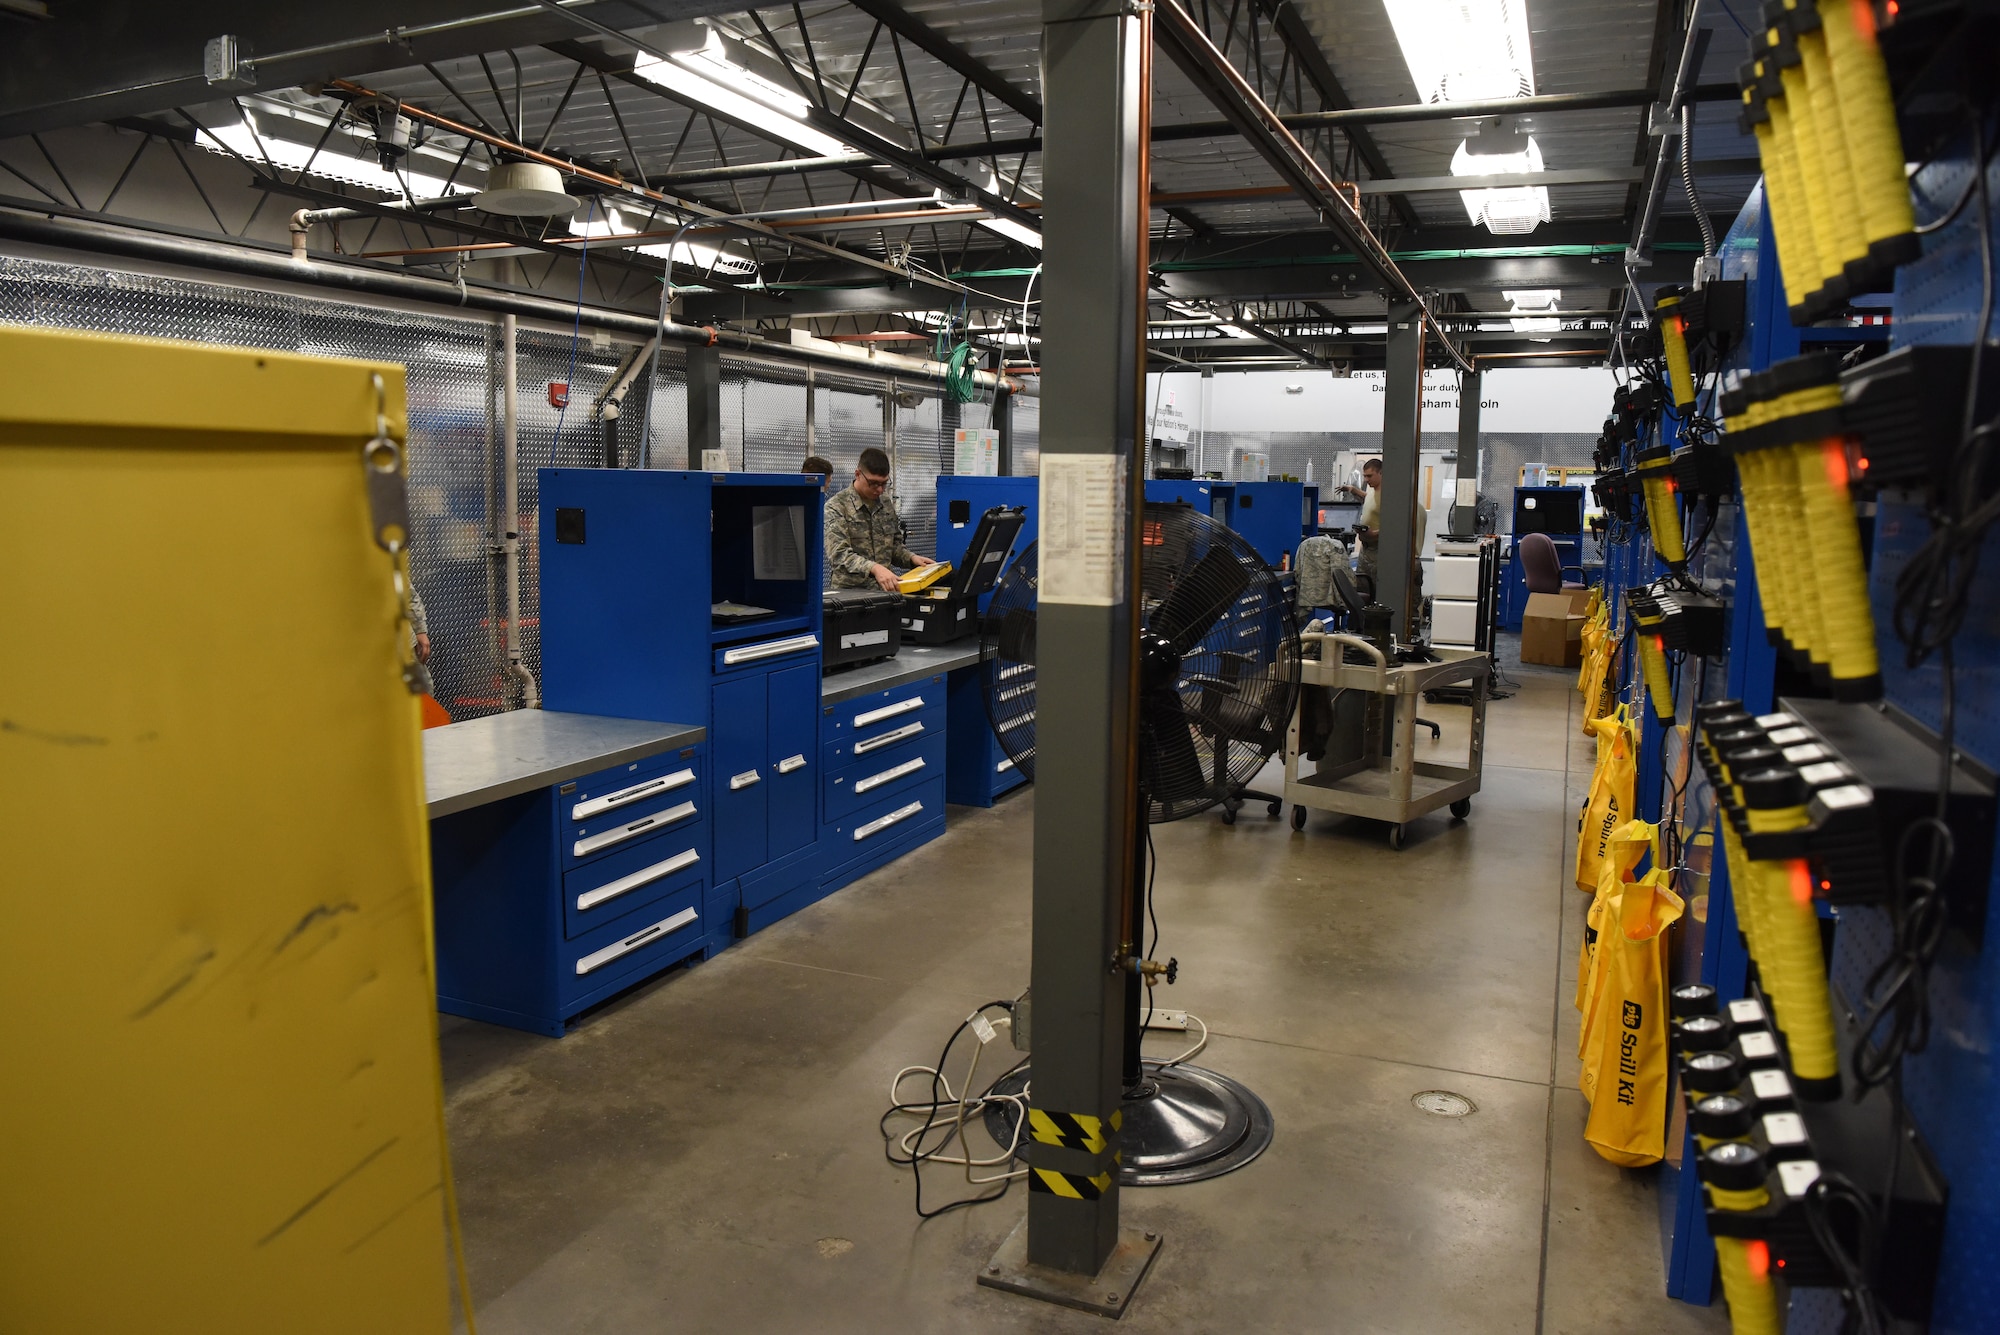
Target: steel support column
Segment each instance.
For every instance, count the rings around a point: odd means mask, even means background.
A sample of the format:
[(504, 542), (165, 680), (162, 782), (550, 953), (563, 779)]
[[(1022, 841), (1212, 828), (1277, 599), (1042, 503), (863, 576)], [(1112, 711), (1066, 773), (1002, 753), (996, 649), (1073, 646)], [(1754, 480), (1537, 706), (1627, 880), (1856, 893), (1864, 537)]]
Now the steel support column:
[(1424, 326), (1416, 303), (1391, 303), (1387, 315), (1386, 370), (1376, 601), (1392, 609), (1394, 632), (1407, 637), (1415, 621), (1416, 602), (1413, 578), (1424, 342)]
[(1026, 1254), (1030, 1267), (1086, 1279), (1099, 1273), (1120, 1246), (1117, 1120), (1122, 1101), (1127, 973), (1118, 960), (1138, 952), (1132, 933), (1140, 824), (1135, 751), (1138, 558), (1147, 224), (1145, 156), (1150, 95), (1150, 19), (1121, 0), (1043, 0), (1043, 85), (1048, 146), (1044, 158), (1042, 498), (1032, 980), (1034, 1002), (1033, 1103), (1037, 1109), (1091, 1120), (1102, 1132), (1097, 1151), (1032, 1142)]
[(714, 347), (689, 348), (686, 358), (687, 469), (700, 470), (704, 465), (704, 451), (723, 449), (722, 436), (720, 350)]
[[(1455, 477), (1460, 480), (1471, 479), (1476, 492), (1480, 477), (1480, 410), (1483, 393), (1483, 373), (1476, 370), (1460, 374), (1460, 392)], [(1455, 512), (1458, 498), (1454, 495), (1451, 500), (1449, 532), (1470, 534), (1476, 530), (1476, 495), (1473, 514), (1461, 521)]]

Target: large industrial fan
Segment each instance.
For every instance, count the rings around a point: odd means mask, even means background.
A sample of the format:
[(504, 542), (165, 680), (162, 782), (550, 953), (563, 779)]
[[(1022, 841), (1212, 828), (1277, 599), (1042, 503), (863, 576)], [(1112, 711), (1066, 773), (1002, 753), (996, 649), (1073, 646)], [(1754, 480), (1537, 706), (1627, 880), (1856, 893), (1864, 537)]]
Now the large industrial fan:
[[(1138, 761), (1140, 795), (1150, 824), (1182, 819), (1221, 804), (1227, 812), (1282, 743), (1300, 687), (1296, 621), (1278, 578), (1243, 538), (1183, 503), (1147, 504), (1142, 515)], [(1162, 1185), (1214, 1177), (1257, 1158), (1273, 1137), (1271, 1114), (1259, 1096), (1228, 1076), (1177, 1062), (1142, 1060), (1139, 1047), (1145, 1023), (1140, 974), (1135, 969), (1127, 986), (1121, 1182), (1127, 1185)], [(1029, 779), (1035, 766), (1037, 550), (1030, 544), (1009, 568), (984, 617), (987, 714), (1003, 749)], [(1018, 1103), (1001, 1099), (988, 1104), (987, 1125), (1001, 1145), (1011, 1144)], [(1141, 845), (1136, 920), (1150, 909), (1150, 878), (1143, 863), (1149, 838)], [(994, 1094), (1020, 1093), (1031, 1077), (1025, 1066), (993, 1089)], [(1164, 974), (1171, 983), (1178, 965), (1170, 961)], [(1139, 942), (1143, 921), (1134, 920), (1133, 939)]]

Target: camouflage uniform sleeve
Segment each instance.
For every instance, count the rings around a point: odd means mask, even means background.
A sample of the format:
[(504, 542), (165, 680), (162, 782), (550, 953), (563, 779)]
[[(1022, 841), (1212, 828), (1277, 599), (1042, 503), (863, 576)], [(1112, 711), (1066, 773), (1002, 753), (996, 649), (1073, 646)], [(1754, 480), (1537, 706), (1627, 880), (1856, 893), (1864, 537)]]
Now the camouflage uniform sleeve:
[(860, 513), (852, 491), (848, 489), (834, 496), (825, 506), (824, 526), (827, 572), (835, 588), (862, 587), (871, 582), (870, 570), (874, 563), (855, 543), (855, 536), (866, 529), (866, 517)]
[(427, 635), (427, 613), (422, 599), (412, 583), (409, 610), (411, 631), (413, 635)]

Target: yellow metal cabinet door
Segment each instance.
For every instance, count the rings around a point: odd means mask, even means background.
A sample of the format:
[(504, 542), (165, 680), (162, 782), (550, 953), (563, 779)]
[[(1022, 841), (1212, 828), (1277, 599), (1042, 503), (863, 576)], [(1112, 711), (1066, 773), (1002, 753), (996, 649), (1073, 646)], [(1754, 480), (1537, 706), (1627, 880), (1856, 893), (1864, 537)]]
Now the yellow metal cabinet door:
[(448, 1328), (442, 1139), (418, 702), (401, 679), (402, 627), (390, 556), (373, 541), (361, 452), (385, 406), (391, 436), (404, 439), (402, 367), (16, 327), (0, 337), (0, 709), (0, 1068), (0, 1329), (38, 1332), (441, 1332)]

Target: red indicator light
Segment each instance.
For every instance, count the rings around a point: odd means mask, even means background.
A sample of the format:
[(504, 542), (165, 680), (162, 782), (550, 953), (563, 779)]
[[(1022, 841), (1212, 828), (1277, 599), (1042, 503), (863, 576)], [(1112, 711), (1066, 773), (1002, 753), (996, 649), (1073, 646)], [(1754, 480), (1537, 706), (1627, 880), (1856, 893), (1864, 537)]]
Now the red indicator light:
[(1812, 900), (1813, 880), (1807, 863), (1802, 859), (1797, 859), (1790, 862), (1790, 890), (1795, 901), (1801, 904), (1807, 904)]
[(1771, 1266), (1771, 1259), (1767, 1242), (1760, 1239), (1747, 1240), (1744, 1246), (1745, 1258), (1752, 1276), (1762, 1280), (1768, 1276)]

